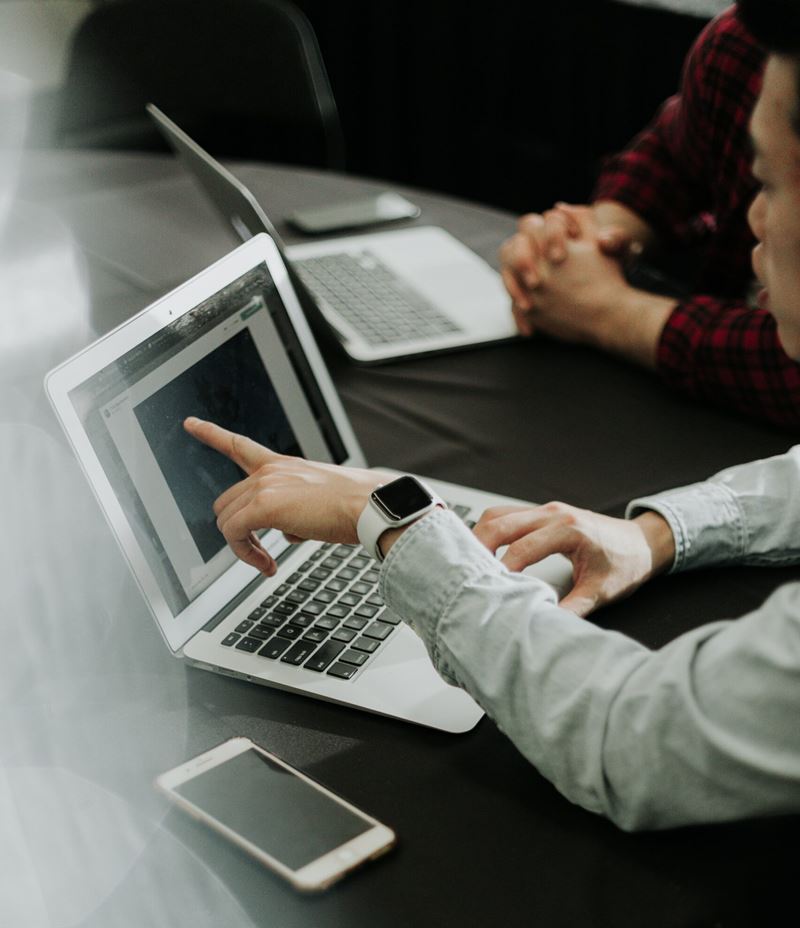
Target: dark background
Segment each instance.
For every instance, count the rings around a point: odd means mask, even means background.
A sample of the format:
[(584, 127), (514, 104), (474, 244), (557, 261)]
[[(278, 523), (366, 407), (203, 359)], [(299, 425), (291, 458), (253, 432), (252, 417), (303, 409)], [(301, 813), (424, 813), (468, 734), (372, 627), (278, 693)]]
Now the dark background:
[(343, 125), (348, 171), (447, 192), (517, 212), (550, 207), (557, 197), (579, 202), (589, 197), (602, 157), (620, 148), (649, 121), (661, 102), (677, 89), (684, 55), (707, 19), (601, 0), (519, 0), (495, 4), (470, 0), (294, 0), (310, 20), (318, 38)]
[[(308, 18), (317, 37), (342, 122), (347, 172), (451, 194), (518, 213), (548, 208), (557, 200), (587, 201), (604, 157), (620, 149), (647, 124), (663, 101), (677, 89), (685, 53), (708, 19), (603, 0), (509, 0), (496, 4), (467, 0), (293, 0)], [(274, 154), (253, 144), (252, 132), (238, 115), (227, 121), (216, 113), (214, 131), (197, 134), (195, 125), (184, 124), (213, 155), (223, 159), (274, 160)], [(36, 148), (51, 145), (53, 128), (71, 97), (43, 93), (36, 102), (30, 139)], [(121, 137), (113, 147), (167, 151), (151, 126), (144, 145)], [(272, 90), (266, 73), (248, 88), (254, 102)], [(95, 0), (95, 6), (113, 4), (116, 0)], [(247, 112), (248, 100), (241, 97), (240, 112)]]

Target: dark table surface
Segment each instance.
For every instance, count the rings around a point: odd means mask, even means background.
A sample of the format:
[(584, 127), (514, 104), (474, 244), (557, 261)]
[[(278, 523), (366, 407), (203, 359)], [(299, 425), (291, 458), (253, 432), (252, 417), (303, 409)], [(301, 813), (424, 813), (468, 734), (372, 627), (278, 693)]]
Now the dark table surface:
[[(6, 640), (0, 665), (0, 727), (5, 785), (0, 779), (0, 822), (15, 854), (5, 876), (7, 925), (174, 925), (355, 926), (359, 925), (720, 926), (768, 924), (792, 891), (797, 819), (780, 819), (631, 836), (569, 803), (523, 759), (488, 718), (467, 735), (449, 735), (190, 669), (168, 654), (41, 393), (41, 378), (46, 370), (234, 247), (237, 242), (173, 160), (161, 157), (60, 153), (28, 157), (4, 238), (5, 293), (0, 308), (0, 487), (5, 524), (0, 589), (11, 591), (2, 610)], [(670, 393), (652, 375), (591, 351), (535, 339), (371, 368), (357, 368), (325, 341), (322, 348), (369, 461), (541, 502), (557, 498), (616, 515), (637, 494), (700, 479), (727, 465), (782, 452), (792, 436)], [(257, 864), (163, 803), (152, 791), (152, 777), (191, 755), (239, 733), (252, 737), (393, 827), (400, 837), (397, 850), (318, 897), (301, 897)], [(661, 578), (629, 600), (600, 613), (595, 620), (656, 647), (702, 622), (742, 614), (800, 570), (739, 568)], [(277, 221), (293, 209), (384, 187), (343, 176), (242, 164), (235, 169)], [(444, 226), (491, 263), (515, 220), (503, 213), (413, 189), (405, 193), (422, 207), (421, 222)]]

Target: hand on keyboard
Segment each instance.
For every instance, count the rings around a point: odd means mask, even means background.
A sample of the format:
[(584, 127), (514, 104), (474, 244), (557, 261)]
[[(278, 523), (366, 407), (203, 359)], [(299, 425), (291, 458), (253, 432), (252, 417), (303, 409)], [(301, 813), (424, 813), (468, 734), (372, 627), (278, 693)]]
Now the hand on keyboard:
[[(492, 553), (507, 545), (501, 561), (512, 571), (520, 571), (553, 555), (562, 554), (571, 561), (574, 576), (569, 584), (571, 588), (561, 601), (563, 607), (584, 616), (601, 606), (631, 593), (653, 575), (665, 569), (671, 561), (669, 546), (671, 533), (665, 521), (654, 513), (647, 513), (630, 521), (601, 515), (556, 502), (534, 507), (500, 506), (486, 510), (476, 526), (475, 535)], [(667, 539), (656, 519), (661, 522), (669, 535)]]

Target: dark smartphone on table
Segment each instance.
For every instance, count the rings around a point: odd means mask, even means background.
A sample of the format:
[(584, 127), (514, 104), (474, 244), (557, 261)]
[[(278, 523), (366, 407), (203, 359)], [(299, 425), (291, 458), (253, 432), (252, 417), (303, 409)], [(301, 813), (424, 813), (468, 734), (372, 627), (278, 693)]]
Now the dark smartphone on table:
[(306, 234), (321, 234), (367, 227), (401, 220), (417, 218), (420, 214), (420, 208), (398, 194), (386, 192), (374, 196), (313, 208), (298, 210), (287, 217), (287, 222), (300, 231)]
[(276, 756), (244, 737), (233, 738), (161, 775), (156, 780), (157, 787), (179, 806), (303, 891), (318, 891), (326, 888), (357, 867), (383, 854), (394, 846), (396, 838), (392, 830)]

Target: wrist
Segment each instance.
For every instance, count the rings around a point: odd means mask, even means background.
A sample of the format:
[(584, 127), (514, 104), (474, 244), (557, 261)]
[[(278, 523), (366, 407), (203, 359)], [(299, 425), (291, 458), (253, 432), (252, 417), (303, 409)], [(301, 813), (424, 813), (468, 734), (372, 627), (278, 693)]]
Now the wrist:
[(598, 347), (653, 370), (657, 367), (658, 348), (664, 327), (677, 304), (675, 299), (652, 294), (635, 288), (626, 282), (603, 297), (602, 323), (598, 328)]
[(594, 294), (597, 323), (594, 327), (595, 347), (605, 351), (619, 353), (620, 347), (627, 334), (629, 327), (636, 324), (635, 313), (636, 298), (634, 289), (621, 274), (619, 279), (615, 279), (612, 284), (597, 289)]
[(353, 493), (345, 500), (345, 519), (353, 537), (358, 538), (358, 526), (359, 520), (366, 507), (370, 504), (370, 497), (372, 492), (381, 485), (382, 481), (376, 480), (374, 486), (366, 486), (355, 489)]
[(388, 556), (389, 552), (395, 543), (407, 529), (414, 523), (402, 527), (389, 529), (380, 536), (378, 543), (384, 559)]
[(643, 248), (652, 245), (655, 237), (651, 226), (638, 214), (618, 201), (601, 199), (594, 202), (592, 206), (596, 221), (601, 229), (616, 229), (623, 233), (629, 243), (636, 243)]
[(646, 511), (632, 520), (639, 528), (645, 541), (651, 551), (651, 566), (648, 578), (655, 576), (668, 570), (673, 564), (676, 550), (674, 537), (668, 522), (659, 514), (654, 511)]

